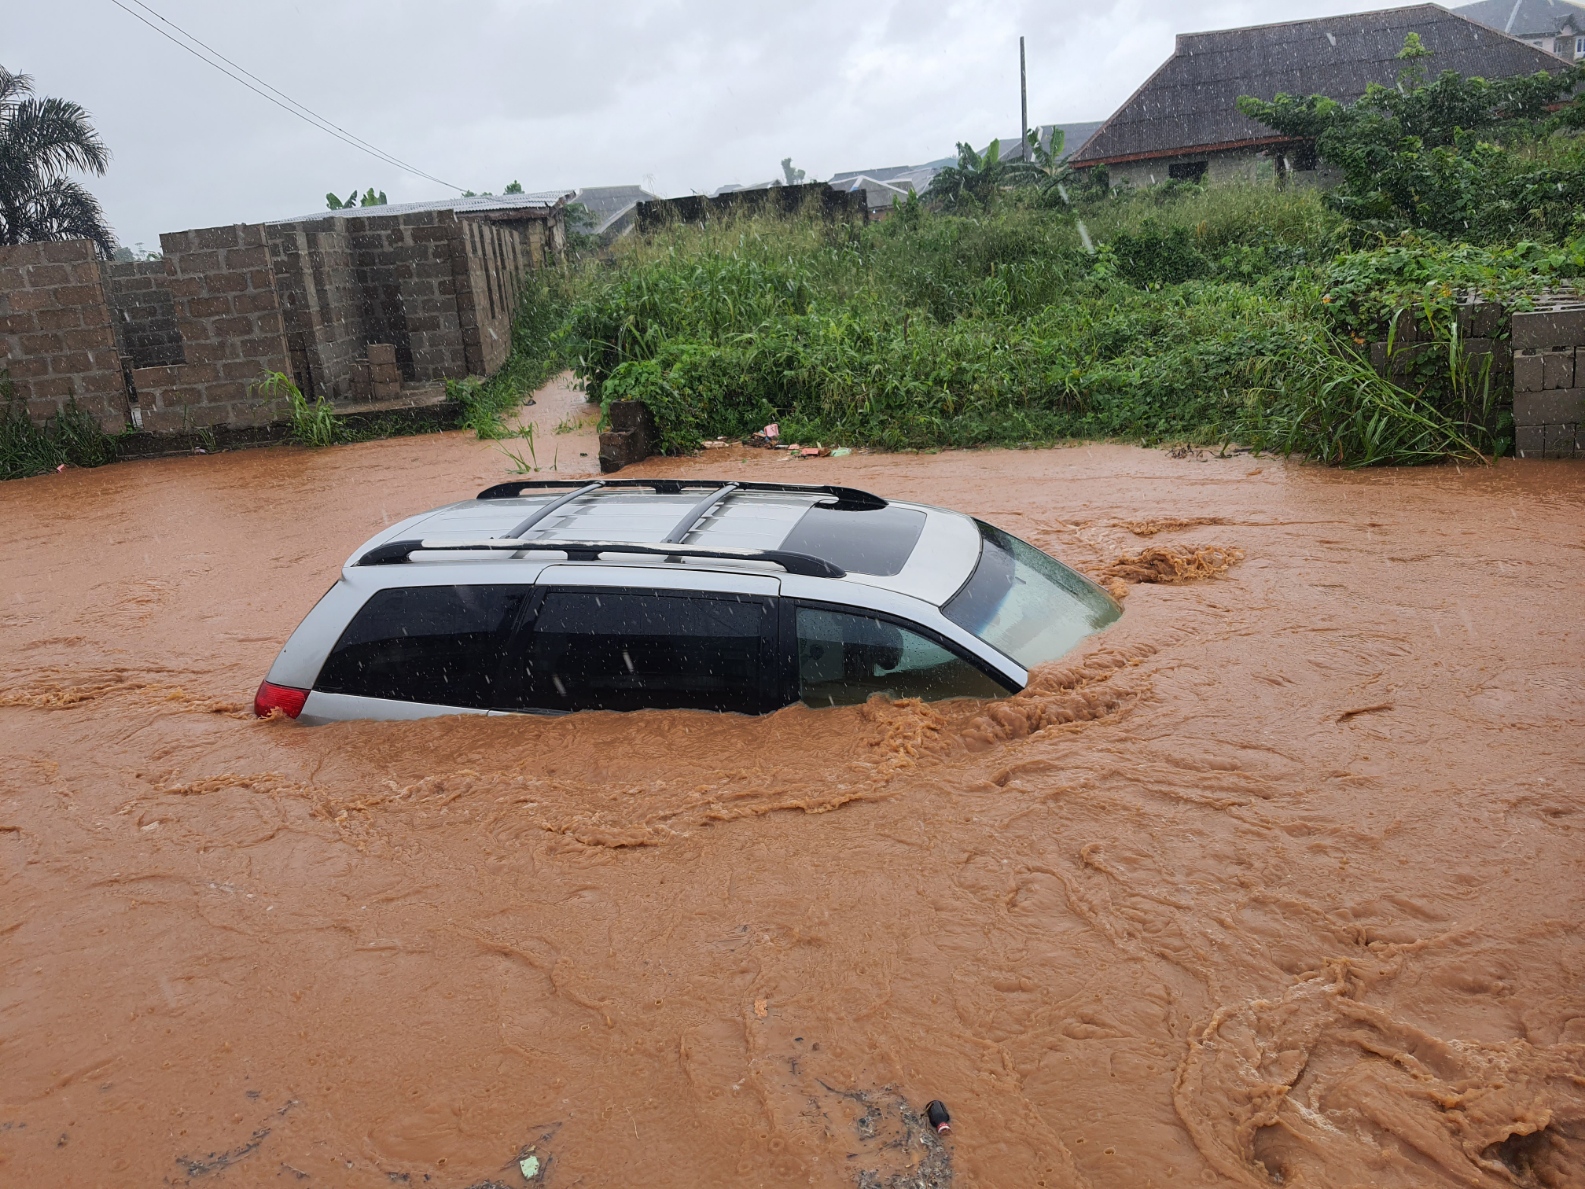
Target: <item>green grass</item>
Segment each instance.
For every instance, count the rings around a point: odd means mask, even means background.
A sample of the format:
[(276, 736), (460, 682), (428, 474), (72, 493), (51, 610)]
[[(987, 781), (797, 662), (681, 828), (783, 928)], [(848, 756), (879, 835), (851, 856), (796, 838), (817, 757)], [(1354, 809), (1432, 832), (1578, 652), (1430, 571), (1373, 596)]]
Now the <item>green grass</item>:
[[(768, 218), (670, 229), (562, 279), (565, 323), (551, 337), (597, 399), (639, 399), (653, 408), (666, 451), (691, 450), (704, 437), (745, 435), (774, 420), (786, 437), (892, 449), (1044, 443), (1079, 438), (1113, 438), (1141, 442), (1240, 443), (1348, 465), (1407, 464), (1501, 450), (1503, 416), (1489, 392), (1477, 399), (1457, 366), (1430, 364), (1406, 386), (1378, 378), (1365, 360), (1366, 343), (1402, 308), (1434, 302), (1437, 335), (1452, 335), (1452, 305), (1461, 289), (1529, 285), (1582, 271), (1572, 248), (1479, 248), (1407, 239), (1349, 252), (1349, 229), (1315, 192), (1269, 185), (1173, 186), (1068, 208), (1036, 205), (1019, 195), (979, 218), (911, 211), (869, 228)], [(1078, 226), (1082, 220), (1097, 251), (1087, 252)]]
[(0, 369), (0, 479), (22, 478), (53, 471), (63, 464), (82, 467), (100, 466), (116, 458), (115, 437), (104, 433), (95, 419), (70, 400), (60, 413), (39, 425), (31, 422), (6, 373)]

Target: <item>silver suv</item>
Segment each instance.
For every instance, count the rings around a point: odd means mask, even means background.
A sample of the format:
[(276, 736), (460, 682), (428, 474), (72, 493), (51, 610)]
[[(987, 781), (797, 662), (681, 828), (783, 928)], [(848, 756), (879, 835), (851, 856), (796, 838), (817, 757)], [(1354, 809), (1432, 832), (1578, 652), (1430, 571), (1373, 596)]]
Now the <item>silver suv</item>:
[(800, 701), (819, 707), (863, 702), (873, 694), (928, 699), (1001, 697), (1024, 687), (1030, 667), (1055, 659), (1120, 615), (1118, 603), (1090, 581), (1026, 542), (958, 512), (892, 501), (846, 487), (726, 481), (644, 479), (501, 483), (466, 501), (412, 517), (373, 537), (348, 560), (339, 579), (288, 640), (256, 695), (255, 713), (282, 712), (305, 723), (457, 714), (672, 708), (763, 713)]

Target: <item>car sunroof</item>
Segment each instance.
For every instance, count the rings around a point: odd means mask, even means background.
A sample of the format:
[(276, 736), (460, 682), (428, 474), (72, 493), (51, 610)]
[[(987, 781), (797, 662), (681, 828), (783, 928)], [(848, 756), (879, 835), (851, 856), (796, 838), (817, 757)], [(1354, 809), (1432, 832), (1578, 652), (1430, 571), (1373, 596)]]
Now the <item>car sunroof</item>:
[(865, 510), (843, 510), (815, 504), (803, 515), (780, 546), (783, 550), (811, 555), (828, 561), (848, 571), (878, 576), (895, 576), (905, 565), (921, 535), (926, 519), (924, 511), (891, 505), (881, 509)]

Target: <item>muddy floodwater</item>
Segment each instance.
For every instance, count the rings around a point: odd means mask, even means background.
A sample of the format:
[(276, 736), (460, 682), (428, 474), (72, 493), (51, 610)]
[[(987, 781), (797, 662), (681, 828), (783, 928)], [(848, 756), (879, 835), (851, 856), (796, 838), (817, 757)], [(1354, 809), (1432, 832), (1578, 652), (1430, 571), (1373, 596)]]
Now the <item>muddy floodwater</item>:
[[(250, 718), (251, 695), (276, 651), (358, 543), (387, 523), (502, 480), (506, 459), (493, 445), (455, 433), (312, 452), (285, 448), (69, 472), (0, 486), (0, 1183), (9, 1186), (734, 1186), (1585, 1186), (1585, 467), (1570, 462), (1347, 473), (1245, 455), (1171, 454), (1116, 446), (795, 460), (735, 447), (634, 472), (829, 481), (972, 511), (1126, 591), (1123, 619), (1005, 702), (786, 710), (762, 719), (680, 712), (302, 726)], [(543, 426), (535, 457), (562, 477), (591, 471), (589, 436)], [(929, 1099), (947, 1103), (953, 1129), (938, 1139), (919, 1117)]]

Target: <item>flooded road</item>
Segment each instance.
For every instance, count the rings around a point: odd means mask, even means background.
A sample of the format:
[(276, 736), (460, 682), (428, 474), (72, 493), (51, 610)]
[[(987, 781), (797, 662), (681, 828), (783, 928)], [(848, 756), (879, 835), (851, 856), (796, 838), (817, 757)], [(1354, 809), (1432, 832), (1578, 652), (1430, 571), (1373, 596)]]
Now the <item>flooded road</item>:
[[(678, 712), (304, 727), (250, 719), (250, 697), (278, 648), (357, 544), (386, 523), (505, 478), (500, 450), (454, 433), (311, 452), (277, 449), (71, 472), (0, 486), (0, 959), (0, 1182), (9, 1185), (503, 1185), (608, 1186), (1564, 1186), (1585, 1184), (1585, 467), (1563, 462), (1367, 473), (1115, 447), (806, 460), (732, 448), (633, 471), (839, 483), (973, 511), (1127, 592), (1123, 619), (1003, 703), (789, 709), (759, 720)], [(592, 471), (593, 450), (547, 402), (534, 457), (564, 475)], [(953, 1130), (938, 1141), (917, 1115), (935, 1097), (950, 1106)]]

